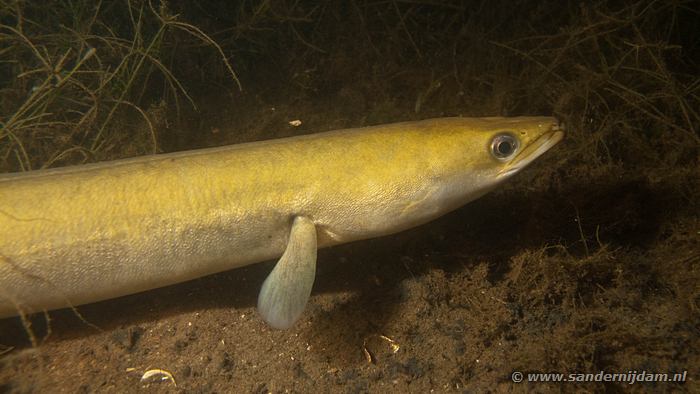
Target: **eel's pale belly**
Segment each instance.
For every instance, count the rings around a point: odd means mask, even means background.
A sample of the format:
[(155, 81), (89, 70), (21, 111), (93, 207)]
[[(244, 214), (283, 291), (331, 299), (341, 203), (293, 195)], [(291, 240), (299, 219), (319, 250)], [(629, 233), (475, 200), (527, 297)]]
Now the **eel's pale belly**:
[(206, 223), (202, 221), (191, 225), (183, 223), (157, 228), (144, 222), (144, 237), (115, 236), (96, 234), (88, 241), (50, 248), (39, 248), (32, 253), (21, 255), (16, 259), (1, 255), (0, 276), (3, 285), (0, 291), (0, 317), (15, 315), (18, 311), (33, 312), (83, 304), (125, 295), (180, 282), (229, 269), (279, 257), (285, 248), (291, 223), (288, 216), (275, 212), (257, 217), (220, 217), (214, 222)]

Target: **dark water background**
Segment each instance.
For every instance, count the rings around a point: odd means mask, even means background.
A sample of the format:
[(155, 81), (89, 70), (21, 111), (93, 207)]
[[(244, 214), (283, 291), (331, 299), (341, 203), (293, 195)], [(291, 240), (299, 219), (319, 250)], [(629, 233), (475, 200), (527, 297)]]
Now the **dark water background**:
[[(0, 10), (0, 169), (9, 172), (222, 145), (344, 128), (442, 116), (556, 115), (567, 124), (567, 139), (503, 188), (436, 221), (400, 234), (320, 251), (315, 289), (303, 320), (289, 331), (272, 331), (261, 322), (254, 309), (259, 287), (271, 266), (270, 262), (157, 290), (78, 308), (82, 319), (71, 311), (50, 312), (50, 322), (44, 315), (0, 320), (0, 392), (132, 392), (148, 390), (198, 392), (455, 392), (523, 390), (552, 391), (695, 391), (700, 370), (700, 218), (697, 200), (700, 105), (698, 11), (693, 2), (371, 1), (279, 1), (219, 2), (61, 2), (4, 2)], [(576, 373), (687, 372), (686, 383), (512, 383), (513, 371)], [(157, 367), (171, 372), (177, 382), (140, 382), (143, 373)]]

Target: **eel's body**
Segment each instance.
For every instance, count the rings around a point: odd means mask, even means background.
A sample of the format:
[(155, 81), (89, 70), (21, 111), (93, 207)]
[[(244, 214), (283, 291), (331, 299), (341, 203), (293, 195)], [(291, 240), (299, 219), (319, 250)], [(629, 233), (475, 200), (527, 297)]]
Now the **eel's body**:
[[(564, 135), (553, 118), (526, 118), (446, 118), (337, 131), (209, 149), (136, 158), (102, 163), (0, 176), (0, 317), (84, 304), (176, 283), (232, 268), (280, 257), (284, 253), (295, 265), (278, 279), (268, 278), (269, 287), (282, 289), (277, 298), (304, 297), (314, 279), (295, 290), (296, 270), (307, 276), (315, 266), (316, 248), (394, 233), (424, 223), (484, 194), (558, 142)], [(494, 138), (513, 137), (512, 152)], [(291, 325), (298, 315), (275, 325), (282, 327)], [(269, 322), (269, 315), (282, 312), (262, 312)], [(282, 304), (285, 313), (292, 307)]]

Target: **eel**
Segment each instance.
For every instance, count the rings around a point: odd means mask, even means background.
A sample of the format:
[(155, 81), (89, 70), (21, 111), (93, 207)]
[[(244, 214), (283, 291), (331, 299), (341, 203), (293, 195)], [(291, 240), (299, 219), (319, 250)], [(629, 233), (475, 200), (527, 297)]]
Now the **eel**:
[(270, 326), (280, 329), (290, 328), (301, 316), (313, 287), (318, 248), (391, 234), (426, 223), (487, 193), (529, 164), (564, 138), (564, 130), (554, 117), (471, 118), (450, 117), (341, 130), (213, 148), (155, 155), (91, 164), (0, 175), (0, 318), (75, 306), (144, 291), (267, 260), (280, 258), (262, 285), (258, 299), (258, 312)]

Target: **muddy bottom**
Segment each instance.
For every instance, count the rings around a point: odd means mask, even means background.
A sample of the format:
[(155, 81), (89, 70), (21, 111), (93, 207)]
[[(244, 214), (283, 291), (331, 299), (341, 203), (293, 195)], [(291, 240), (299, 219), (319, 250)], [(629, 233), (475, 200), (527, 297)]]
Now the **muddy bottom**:
[[(31, 341), (19, 317), (0, 320), (0, 392), (137, 392), (145, 389), (167, 392), (471, 392), (519, 390), (656, 391), (696, 390), (699, 364), (698, 278), (700, 274), (699, 221), (659, 184), (602, 176), (584, 185), (571, 184), (556, 191), (546, 186), (532, 192), (526, 173), (520, 180), (434, 222), (397, 235), (321, 250), (318, 259), (318, 272), (311, 300), (301, 320), (289, 331), (272, 330), (262, 322), (255, 309), (257, 293), (273, 261), (127, 297), (79, 307), (77, 312), (66, 310), (33, 317), (25, 323), (34, 332)], [(518, 373), (557, 372), (567, 375), (600, 373), (684, 373), (685, 383), (617, 382), (513, 383)]]

